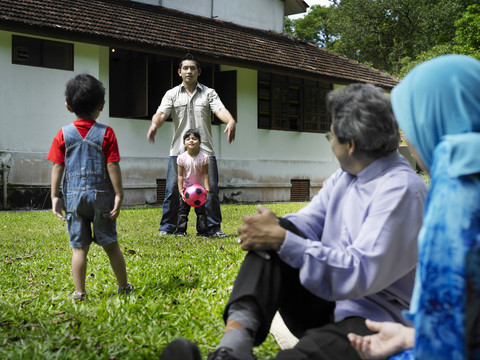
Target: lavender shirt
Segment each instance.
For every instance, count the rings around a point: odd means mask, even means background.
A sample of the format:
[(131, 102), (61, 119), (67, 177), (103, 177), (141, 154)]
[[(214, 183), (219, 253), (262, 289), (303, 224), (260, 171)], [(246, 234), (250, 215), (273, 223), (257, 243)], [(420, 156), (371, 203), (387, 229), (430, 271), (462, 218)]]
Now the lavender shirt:
[(414, 282), (414, 274), (417, 257), (417, 235), (421, 226), (426, 187), (423, 181), (399, 153), (395, 152), (374, 162), (355, 176), (340, 169), (324, 182), (323, 187), (307, 206), (296, 213), (285, 216), (308, 236), (306, 240), (288, 231), (279, 253), (280, 258), (291, 266), (300, 269), (300, 281), (308, 290), (322, 298), (336, 302), (335, 322), (350, 316), (359, 316), (378, 321), (393, 321), (405, 323), (400, 311), (408, 309)]

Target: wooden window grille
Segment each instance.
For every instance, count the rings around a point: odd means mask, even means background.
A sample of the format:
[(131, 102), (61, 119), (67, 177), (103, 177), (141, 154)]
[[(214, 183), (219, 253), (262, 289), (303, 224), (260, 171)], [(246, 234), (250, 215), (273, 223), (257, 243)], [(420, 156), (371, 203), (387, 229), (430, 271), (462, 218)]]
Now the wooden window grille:
[(331, 84), (322, 82), (261, 72), (258, 72), (258, 128), (265, 129), (289, 131), (312, 132), (321, 133), (329, 131), (331, 119), (326, 108), (326, 98), (328, 93), (332, 88)]

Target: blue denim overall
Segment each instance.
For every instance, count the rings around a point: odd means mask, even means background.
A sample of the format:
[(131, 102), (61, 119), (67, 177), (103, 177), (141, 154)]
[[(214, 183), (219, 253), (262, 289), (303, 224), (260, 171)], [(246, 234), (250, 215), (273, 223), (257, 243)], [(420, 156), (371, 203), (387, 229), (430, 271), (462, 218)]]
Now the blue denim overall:
[(73, 123), (62, 128), (66, 146), (65, 167), (65, 173), (63, 183), (63, 191), (65, 200), (67, 227), (70, 238), (70, 246), (76, 248), (89, 246), (93, 241), (102, 246), (107, 245), (117, 240), (116, 221), (109, 218), (109, 214), (114, 204), (114, 190), (107, 169), (107, 165), (102, 146), (106, 129), (106, 125), (95, 123), (91, 128), (84, 140)]

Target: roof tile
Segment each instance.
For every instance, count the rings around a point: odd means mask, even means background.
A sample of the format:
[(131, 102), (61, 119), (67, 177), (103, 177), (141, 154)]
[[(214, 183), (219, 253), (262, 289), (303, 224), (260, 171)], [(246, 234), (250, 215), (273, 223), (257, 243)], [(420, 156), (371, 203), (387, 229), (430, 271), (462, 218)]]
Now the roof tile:
[(242, 26), (228, 22), (189, 14), (167, 8), (124, 0), (1, 0), (0, 5), (0, 29), (23, 29), (33, 32), (38, 29), (55, 35), (57, 33), (63, 36), (82, 36), (95, 39), (100, 43), (129, 43), (133, 45), (180, 52), (191, 52), (208, 57), (244, 64), (253, 67), (274, 67), (279, 70), (287, 71), (348, 82), (370, 82), (388, 88), (395, 86), (399, 79), (289, 35)]

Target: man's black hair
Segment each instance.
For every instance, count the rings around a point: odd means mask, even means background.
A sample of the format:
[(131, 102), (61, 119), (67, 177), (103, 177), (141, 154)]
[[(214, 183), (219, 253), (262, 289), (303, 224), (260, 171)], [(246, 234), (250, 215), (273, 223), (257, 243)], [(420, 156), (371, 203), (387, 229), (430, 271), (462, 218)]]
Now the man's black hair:
[(179, 61), (178, 68), (181, 69), (182, 67), (183, 61), (190, 60), (195, 62), (198, 69), (200, 69), (200, 64), (199, 62), (192, 54), (188, 53)]

